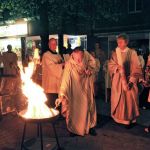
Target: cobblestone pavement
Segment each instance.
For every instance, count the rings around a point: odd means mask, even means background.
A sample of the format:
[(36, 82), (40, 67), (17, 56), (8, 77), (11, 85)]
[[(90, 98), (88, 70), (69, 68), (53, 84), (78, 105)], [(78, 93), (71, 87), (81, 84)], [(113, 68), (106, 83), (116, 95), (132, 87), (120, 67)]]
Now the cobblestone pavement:
[[(126, 129), (122, 126), (117, 125), (109, 116), (110, 112), (110, 108), (109, 103), (105, 103), (102, 101), (98, 101), (98, 107), (97, 105), (99, 115), (98, 116), (98, 120), (97, 131), (98, 135), (94, 137), (88, 135), (84, 137), (69, 137), (69, 135), (66, 128), (65, 121), (66, 120), (58, 120), (56, 124), (56, 128), (61, 146), (66, 150), (134, 150), (150, 150), (149, 146), (150, 134), (146, 134), (144, 131), (144, 126), (150, 124), (150, 110), (143, 110), (141, 111), (141, 115), (138, 120), (138, 125), (131, 129)], [(20, 150), (21, 141), (23, 128), (23, 123), (24, 123), (17, 115), (11, 114), (7, 114), (9, 115), (3, 116), (3, 118), (0, 122), (0, 150)], [(51, 150), (52, 145), (54, 145), (54, 149), (52, 150), (56, 149), (55, 146), (54, 132), (53, 131), (51, 125), (47, 123), (48, 124), (43, 124), (43, 134), (45, 142), (44, 145), (45, 150)], [(36, 137), (36, 128), (35, 124), (28, 124), (27, 129), (27, 133), (26, 137), (28, 138), (32, 137)], [(40, 150), (40, 146), (37, 141), (37, 147), (33, 149), (35, 150)], [(33, 144), (29, 145), (29, 147)]]

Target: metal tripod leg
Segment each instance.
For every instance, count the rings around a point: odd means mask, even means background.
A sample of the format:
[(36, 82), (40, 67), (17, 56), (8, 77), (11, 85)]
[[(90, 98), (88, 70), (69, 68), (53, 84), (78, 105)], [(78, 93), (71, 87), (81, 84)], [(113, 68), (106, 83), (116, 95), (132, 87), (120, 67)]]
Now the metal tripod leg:
[(52, 123), (53, 129), (55, 134), (56, 142), (57, 142), (58, 150), (61, 150), (61, 148), (59, 143), (57, 134), (56, 129), (54, 123)]
[(43, 150), (43, 136), (42, 129), (42, 125), (43, 124), (39, 123), (39, 127), (40, 131), (39, 129), (40, 133), (40, 137), (41, 145), (41, 150)]
[(22, 138), (21, 146), (21, 150), (23, 150), (24, 145), (24, 141), (26, 130), (26, 123), (25, 121), (24, 126)]

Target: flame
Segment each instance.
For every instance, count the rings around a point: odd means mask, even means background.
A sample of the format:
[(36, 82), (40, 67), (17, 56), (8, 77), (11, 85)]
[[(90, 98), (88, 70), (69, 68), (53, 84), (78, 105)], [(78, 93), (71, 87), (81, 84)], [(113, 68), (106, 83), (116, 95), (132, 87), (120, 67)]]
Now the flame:
[(45, 103), (47, 100), (46, 95), (44, 93), (43, 89), (38, 85), (32, 81), (31, 77), (33, 73), (34, 67), (34, 63), (32, 62), (30, 63), (29, 63), (28, 67), (24, 68), (24, 72), (22, 68), (21, 70), (22, 88), (23, 94), (27, 97), (28, 101), (28, 106), (26, 111), (24, 115), (22, 116), (25, 118), (29, 118), (38, 119), (54, 117), (54, 116), (58, 115), (59, 112), (56, 110), (52, 108), (49, 108)]

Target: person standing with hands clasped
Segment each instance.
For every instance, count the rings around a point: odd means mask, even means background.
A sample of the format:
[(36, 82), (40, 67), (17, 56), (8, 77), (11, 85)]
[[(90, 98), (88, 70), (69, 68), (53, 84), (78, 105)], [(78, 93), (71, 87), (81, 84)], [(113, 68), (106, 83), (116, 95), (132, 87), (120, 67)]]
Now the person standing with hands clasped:
[(52, 38), (49, 41), (48, 46), (49, 44), (49, 50), (43, 54), (42, 61), (42, 86), (47, 97), (48, 101), (47, 105), (54, 108), (55, 106), (55, 100), (57, 99), (60, 86), (62, 75), (64, 67), (65, 64), (63, 59), (60, 54), (59, 55), (56, 51), (57, 43), (56, 39)]
[(112, 92), (111, 99), (111, 115), (115, 122), (125, 125), (126, 129), (133, 127), (133, 124), (134, 126), (136, 122), (136, 118), (139, 116), (138, 95), (138, 89), (137, 84), (139, 80), (143, 78), (141, 65), (140, 64), (136, 51), (127, 47), (129, 40), (127, 35), (125, 34), (120, 34), (117, 38), (117, 44), (118, 46), (112, 56), (108, 66), (110, 68), (109, 69), (112, 82), (111, 94)]

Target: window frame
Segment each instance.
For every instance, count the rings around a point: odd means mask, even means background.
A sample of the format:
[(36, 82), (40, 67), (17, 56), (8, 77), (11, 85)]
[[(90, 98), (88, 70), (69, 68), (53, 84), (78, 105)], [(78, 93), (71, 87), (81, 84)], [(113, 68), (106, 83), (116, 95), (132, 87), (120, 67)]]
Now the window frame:
[(134, 0), (134, 6), (134, 10), (132, 11), (129, 10), (129, 5), (130, 1), (133, 1), (133, 0), (128, 0), (128, 13), (130, 14), (141, 13), (142, 11), (142, 0), (141, 1), (141, 10), (137, 10), (137, 0)]

